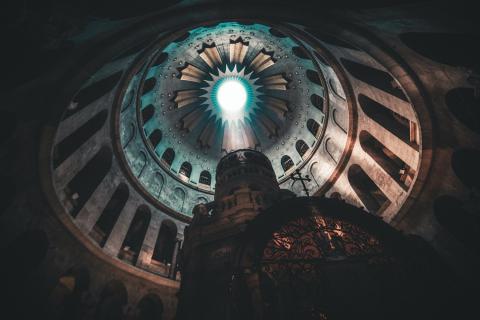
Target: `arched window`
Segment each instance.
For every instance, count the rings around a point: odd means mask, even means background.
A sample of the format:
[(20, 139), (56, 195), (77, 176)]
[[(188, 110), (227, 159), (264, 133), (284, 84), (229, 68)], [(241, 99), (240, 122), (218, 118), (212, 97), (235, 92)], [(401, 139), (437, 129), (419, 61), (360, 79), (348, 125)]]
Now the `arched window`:
[(303, 157), (309, 149), (309, 146), (302, 140), (298, 140), (295, 145), (297, 152)]
[(146, 206), (143, 205), (138, 208), (132, 221), (130, 225), (127, 233), (122, 245), (122, 247), (118, 255), (119, 258), (132, 264), (135, 265), (136, 263), (149, 225), (151, 216), (150, 211)]
[(146, 79), (144, 83), (143, 88), (142, 94), (145, 94), (149, 92), (154, 88), (156, 83), (156, 79), (152, 77), (153, 78)]
[(55, 169), (88, 140), (97, 132), (102, 128), (107, 118), (108, 114), (108, 110), (103, 110), (98, 113), (85, 123), (68, 136), (66, 137), (55, 146), (53, 158), (53, 165)]
[(398, 114), (392, 111), (386, 107), (379, 103), (364, 95), (360, 94), (358, 97), (359, 104), (367, 116), (375, 121), (387, 130), (406, 143), (410, 145), (414, 144), (415, 138), (413, 135), (411, 138), (411, 133), (409, 120)]
[(159, 129), (155, 129), (148, 137), (150, 142), (154, 149), (155, 149), (160, 142), (162, 138), (162, 133)]
[(320, 126), (315, 120), (311, 119), (310, 118), (307, 122), (307, 129), (316, 137), (318, 133)]
[(382, 191), (381, 191), (375, 183), (363, 170), (359, 165), (354, 164), (349, 168), (348, 173), (348, 179), (351, 186), (366, 208), (370, 212), (378, 215), (391, 203)]
[(174, 191), (174, 198), (173, 200), (175, 204), (176, 208), (179, 212), (183, 212), (186, 194), (184, 190), (180, 188), (176, 188)]
[(188, 162), (184, 162), (181, 166), (179, 172), (180, 175), (184, 177), (188, 180), (190, 177), (192, 171), (192, 167), (190, 163)]
[(167, 263), (171, 263), (175, 245), (177, 233), (177, 229), (176, 224), (169, 220), (164, 220), (161, 225), (157, 238), (153, 254), (151, 259), (158, 262), (166, 264)]
[(89, 234), (101, 247), (103, 247), (109, 236), (114, 226), (129, 197), (129, 190), (127, 185), (122, 183), (117, 188), (101, 214), (95, 225)]
[(403, 100), (408, 102), (408, 100), (402, 90), (397, 84), (393, 77), (388, 73), (347, 59), (341, 58), (342, 63), (350, 74), (356, 78), (368, 84), (386, 92)]
[(316, 94), (312, 94), (310, 98), (312, 105), (316, 108), (322, 112), (324, 112), (323, 106), (324, 102), (324, 99), (320, 96)]
[(159, 296), (153, 293), (149, 293), (140, 300), (137, 306), (137, 320), (161, 320), (164, 308), (163, 303)]
[(112, 151), (107, 147), (102, 147), (97, 153), (75, 176), (68, 184), (65, 189), (65, 190), (72, 202), (72, 206), (69, 213), (75, 218), (87, 201), (107, 174), (111, 167), (112, 161)]
[(309, 69), (309, 70), (306, 71), (306, 75), (309, 80), (314, 83), (320, 86), (322, 86), (322, 83), (319, 75), (318, 72)]
[(153, 117), (155, 110), (153, 105), (151, 104), (150, 104), (143, 108), (141, 112), (142, 114), (142, 119), (144, 124), (148, 122)]
[(208, 171), (204, 170), (206, 171), (202, 171), (200, 175), (199, 182), (201, 184), (210, 186), (211, 184), (211, 175)]
[(292, 48), (293, 54), (298, 57), (302, 59), (309, 59), (309, 56), (307, 52), (303, 47), (296, 46)]
[(170, 167), (171, 166), (173, 162), (175, 157), (175, 153), (173, 149), (171, 148), (167, 148), (169, 149), (166, 149), (162, 156), (161, 160), (168, 166)]
[(360, 143), (363, 150), (368, 154), (396, 181), (405, 189), (406, 189), (412, 184), (414, 171), (402, 160), (393, 152), (386, 147), (379, 141), (369, 133), (366, 131), (361, 131), (359, 137)]
[(294, 162), (293, 161), (289, 156), (285, 155), (281, 158), (281, 165), (283, 169), (285, 172), (287, 171), (294, 166)]

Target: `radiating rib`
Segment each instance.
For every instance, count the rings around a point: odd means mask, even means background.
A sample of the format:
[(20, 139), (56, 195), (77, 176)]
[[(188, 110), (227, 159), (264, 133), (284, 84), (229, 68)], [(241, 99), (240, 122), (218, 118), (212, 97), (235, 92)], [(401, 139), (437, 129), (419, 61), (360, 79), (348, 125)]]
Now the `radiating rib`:
[(286, 90), (288, 82), (281, 73), (277, 75), (274, 75), (263, 78), (262, 81), (263, 86), (267, 89), (274, 90)]
[(219, 125), (217, 121), (214, 121), (215, 118), (213, 116), (208, 119), (207, 123), (204, 127), (197, 140), (197, 141), (202, 149), (207, 148), (211, 148), (213, 145)]
[(231, 63), (241, 64), (243, 61), (247, 53), (249, 46), (248, 48), (248, 43), (244, 42), (243, 42), (242, 38), (239, 38), (235, 41), (230, 40), (229, 53), (229, 59)]
[(263, 113), (259, 113), (257, 117), (258, 120), (261, 126), (265, 129), (267, 133), (269, 138), (276, 137), (278, 137), (279, 126), (269, 117), (265, 114)]
[(198, 90), (192, 89), (194, 90), (189, 90), (177, 91), (174, 100), (176, 108), (181, 108), (196, 102), (200, 101), (200, 98), (199, 98), (201, 94), (200, 90)]
[(286, 115), (289, 110), (287, 101), (277, 98), (270, 96), (265, 96), (263, 99), (265, 106), (279, 116), (279, 118), (285, 118)]
[(238, 125), (240, 126), (242, 130), (241, 130), (244, 140), (245, 148), (250, 148), (254, 149), (260, 144), (258, 138), (257, 138), (252, 126), (249, 122), (242, 122)]
[(181, 127), (188, 132), (191, 132), (195, 126), (196, 127), (203, 119), (204, 111), (205, 108), (202, 108), (198, 107), (193, 110), (185, 115), (180, 119)]
[(206, 73), (200, 69), (193, 65), (189, 64), (188, 63), (185, 67), (180, 70), (181, 75), (180, 79), (186, 81), (188, 81), (200, 83), (205, 79), (206, 75)]
[(211, 68), (213, 68), (221, 65), (222, 61), (219, 53), (217, 48), (214, 43), (211, 47), (204, 47), (199, 53), (199, 55), (206, 64)]
[(253, 60), (250, 65), (251, 68), (257, 73), (258, 73), (268, 68), (274, 64), (275, 62), (273, 59), (273, 53), (268, 53), (263, 49), (262, 49)]

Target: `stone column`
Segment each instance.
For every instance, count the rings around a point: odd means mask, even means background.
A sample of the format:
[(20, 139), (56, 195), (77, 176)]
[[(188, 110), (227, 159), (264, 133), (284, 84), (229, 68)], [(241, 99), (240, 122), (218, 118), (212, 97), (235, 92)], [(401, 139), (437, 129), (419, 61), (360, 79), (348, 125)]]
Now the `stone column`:
[(153, 214), (151, 217), (150, 223), (145, 235), (145, 237), (137, 260), (136, 267), (144, 268), (151, 263), (151, 259), (154, 251), (162, 220), (157, 214)]
[(105, 244), (104, 249), (107, 253), (113, 256), (117, 256), (125, 238), (138, 206), (136, 202), (132, 200), (129, 200), (124, 207), (112, 230), (108, 239)]
[(172, 256), (170, 269), (169, 274), (169, 278), (174, 279), (175, 281), (177, 268), (176, 268), (178, 252), (181, 245), (182, 240), (177, 239), (175, 243), (173, 254)]

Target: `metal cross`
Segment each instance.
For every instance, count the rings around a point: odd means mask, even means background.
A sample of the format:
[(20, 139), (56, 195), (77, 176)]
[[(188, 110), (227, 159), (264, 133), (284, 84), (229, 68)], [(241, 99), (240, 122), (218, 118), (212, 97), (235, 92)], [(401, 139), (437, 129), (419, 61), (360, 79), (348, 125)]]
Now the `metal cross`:
[(310, 182), (312, 180), (309, 178), (309, 174), (304, 177), (302, 177), (302, 176), (299, 169), (297, 169), (294, 174), (292, 174), (291, 178), (294, 182), (299, 181), (301, 182), (304, 190), (308, 198), (310, 196), (307, 188), (305, 184), (305, 180), (306, 181)]

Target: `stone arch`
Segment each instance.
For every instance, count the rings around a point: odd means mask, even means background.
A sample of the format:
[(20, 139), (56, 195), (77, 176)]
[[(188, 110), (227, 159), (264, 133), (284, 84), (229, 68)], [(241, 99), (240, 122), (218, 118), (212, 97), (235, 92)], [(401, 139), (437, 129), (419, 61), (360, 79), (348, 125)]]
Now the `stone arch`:
[(169, 167), (171, 166), (175, 158), (175, 151), (171, 148), (167, 148), (164, 152), (161, 159), (163, 163), (167, 165)]
[(283, 155), (281, 159), (281, 165), (284, 171), (285, 172), (286, 172), (294, 166), (294, 163), (292, 159), (287, 155)]
[(183, 212), (184, 208), (185, 199), (186, 195), (185, 191), (181, 188), (177, 187), (174, 191), (174, 203), (176, 203), (176, 207), (179, 212)]
[(158, 295), (153, 293), (149, 293), (143, 297), (139, 302), (136, 307), (137, 310), (136, 315), (136, 320), (161, 320), (163, 315), (164, 307), (163, 303), (161, 299)]
[(162, 263), (166, 264), (172, 262), (172, 260), (177, 234), (177, 227), (173, 221), (168, 219), (163, 221), (160, 227), (152, 257), (152, 260)]
[(161, 141), (162, 139), (162, 133), (160, 129), (155, 129), (149, 136), (148, 138), (153, 148), (155, 149)]

